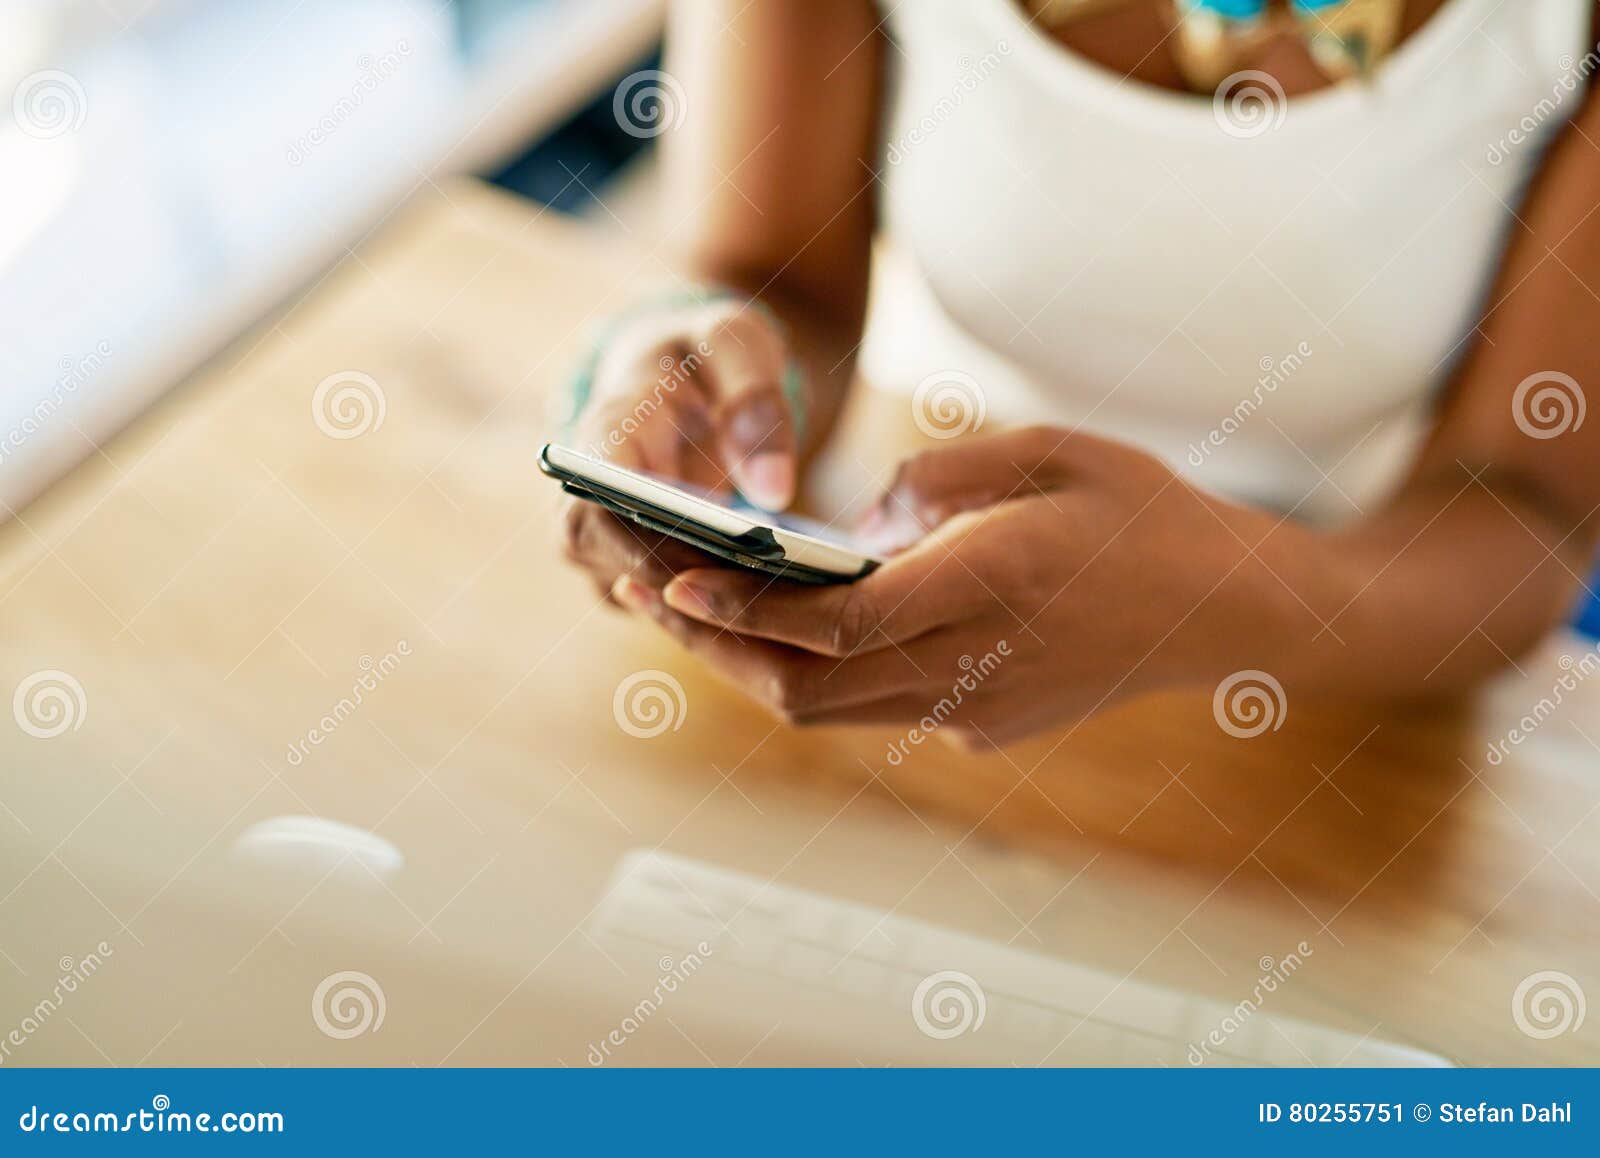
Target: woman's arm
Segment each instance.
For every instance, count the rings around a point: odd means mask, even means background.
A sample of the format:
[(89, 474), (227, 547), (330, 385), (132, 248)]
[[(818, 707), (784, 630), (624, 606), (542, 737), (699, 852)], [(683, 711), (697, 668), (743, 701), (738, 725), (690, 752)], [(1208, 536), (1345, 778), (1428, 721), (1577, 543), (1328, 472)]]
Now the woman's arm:
[[(723, 492), (735, 487), (756, 504), (781, 510), (796, 496), (798, 463), (829, 434), (851, 377), (864, 319), (876, 187), (871, 163), (881, 48), (869, 0), (680, 0), (672, 5), (667, 66), (671, 85), (681, 85), (686, 108), (670, 110), (676, 125), (663, 139), (668, 188), (665, 245), (675, 273), (690, 281), (715, 283), (759, 299), (765, 310), (718, 296), (685, 295), (646, 303), (617, 322), (577, 387), (581, 402), (566, 437), (616, 462)], [(569, 500), (560, 519), (566, 553), (608, 595), (622, 576), (659, 588), (678, 570), (705, 562), (705, 555), (581, 501)], [(802, 371), (802, 398), (794, 394), (796, 361)]]
[[(1333, 629), (1294, 658), (1292, 666), (1333, 686), (1409, 692), (1468, 685), (1523, 653), (1567, 615), (1588, 579), (1600, 530), (1600, 415), (1579, 416), (1600, 394), (1600, 98), (1594, 94), (1554, 143), (1518, 216), (1489, 306), (1451, 385), (1434, 433), (1402, 490), (1383, 510), (1336, 537), (1353, 572), (1354, 592), (1320, 611)], [(1537, 376), (1565, 374), (1577, 387)]]
[[(875, 534), (910, 547), (855, 585), (801, 589), (729, 570), (682, 571), (660, 592), (624, 584), (617, 597), (655, 620), (750, 693), (796, 722), (927, 724), (931, 704), (942, 736), (962, 744), (997, 745), (1087, 716), (1131, 694), (1186, 684), (1225, 687), (1263, 676), (1294, 699), (1306, 693), (1407, 700), (1456, 691), (1515, 660), (1571, 611), (1600, 534), (1600, 415), (1575, 420), (1585, 384), (1600, 392), (1600, 207), (1600, 98), (1592, 98), (1552, 149), (1522, 211), (1489, 307), (1443, 403), (1435, 432), (1394, 500), (1355, 526), (1328, 533), (1193, 489), (1163, 464), (1127, 446), (1059, 429), (1037, 428), (950, 444), (909, 461), (875, 512)], [(1577, 382), (1571, 418), (1542, 407), (1520, 384), (1552, 370)], [(973, 658), (993, 654), (992, 672), (973, 683)]]
[[(748, 691), (796, 722), (912, 724), (963, 744), (993, 745), (1082, 718), (1132, 693), (1182, 685), (1233, 687), (1254, 680), (1294, 698), (1306, 692), (1395, 700), (1454, 692), (1515, 660), (1572, 610), (1600, 535), (1600, 416), (1584, 418), (1586, 386), (1600, 392), (1600, 146), (1600, 97), (1592, 97), (1550, 150), (1518, 219), (1493, 295), (1441, 406), (1435, 431), (1401, 490), (1383, 509), (1342, 531), (1321, 531), (1196, 490), (1163, 464), (1128, 446), (1061, 429), (1036, 428), (954, 443), (910, 460), (875, 511), (871, 532), (909, 548), (854, 585), (812, 590), (722, 568), (682, 571), (660, 591), (624, 581), (616, 598), (650, 616)], [(990, 660), (980, 682), (971, 675), (977, 656)]]
[(671, 7), (666, 65), (687, 89), (686, 122), (664, 140), (669, 241), (684, 272), (758, 296), (787, 324), (794, 352), (808, 372), (811, 394), (805, 429), (808, 449), (825, 439), (851, 380), (864, 319), (876, 205), (875, 140), (883, 46), (872, 4), (864, 0), (677, 0)]

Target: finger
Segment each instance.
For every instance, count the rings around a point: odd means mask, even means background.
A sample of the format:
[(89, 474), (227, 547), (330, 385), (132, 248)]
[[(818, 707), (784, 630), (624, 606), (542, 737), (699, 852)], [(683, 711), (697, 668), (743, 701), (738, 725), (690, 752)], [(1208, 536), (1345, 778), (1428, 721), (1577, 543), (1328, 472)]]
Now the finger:
[(589, 572), (603, 591), (608, 593), (619, 577), (629, 575), (659, 590), (677, 573), (684, 570), (714, 568), (717, 562), (714, 558), (679, 541), (646, 529), (595, 504), (575, 498), (569, 498), (563, 516), (566, 555)]
[(1070, 475), (1068, 448), (1088, 438), (1056, 428), (1036, 426), (984, 437), (964, 439), (946, 447), (924, 451), (901, 462), (888, 489), (860, 520), (854, 531), (874, 549), (888, 554), (903, 549), (959, 513), (987, 507), (1021, 494), (1054, 489), (1064, 484)]
[(776, 383), (749, 385), (732, 399), (720, 402), (713, 410), (712, 424), (717, 433), (717, 452), (735, 485), (751, 503), (768, 510), (783, 510), (794, 501), (797, 478), (795, 439), (788, 401)]
[(724, 303), (706, 315), (701, 324), (699, 349), (712, 351), (696, 370), (712, 396), (711, 413), (717, 459), (747, 499), (771, 511), (785, 508), (793, 501), (796, 483), (797, 437), (790, 406), (781, 386), (789, 358), (783, 340), (765, 315), (747, 303)]
[(826, 714), (898, 694), (920, 699), (915, 691), (928, 677), (909, 657), (897, 652), (881, 652), (843, 664), (767, 641), (745, 638), (695, 621), (672, 610), (652, 588), (625, 577), (612, 588), (615, 601), (652, 619), (743, 693), (765, 704), (792, 723), (811, 723)]
[(600, 402), (587, 413), (579, 428), (579, 443), (616, 465), (694, 484), (712, 490), (730, 490), (725, 473), (713, 457), (715, 443), (709, 405), (697, 390), (686, 389), (675, 395), (665, 396), (654, 390), (645, 390), (633, 398), (616, 398)]
[(682, 335), (682, 318), (640, 323), (617, 336), (605, 350), (595, 371), (595, 397), (578, 426), (587, 443), (607, 459), (633, 468), (685, 480), (713, 489), (728, 489), (726, 474), (717, 461), (711, 409), (713, 395), (701, 376), (705, 359), (688, 347)]
[(904, 728), (913, 724), (928, 709), (925, 696), (910, 693), (890, 696), (865, 703), (828, 708), (816, 712), (806, 723), (829, 727), (887, 727)]
[(942, 626), (975, 617), (993, 608), (996, 599), (970, 568), (953, 556), (945, 540), (961, 532), (959, 523), (951, 522), (941, 534), (932, 536), (855, 583), (815, 587), (783, 582), (735, 569), (685, 571), (674, 578), (663, 591), (667, 605), (690, 618), (750, 636), (788, 644), (824, 656), (843, 657), (895, 646)]

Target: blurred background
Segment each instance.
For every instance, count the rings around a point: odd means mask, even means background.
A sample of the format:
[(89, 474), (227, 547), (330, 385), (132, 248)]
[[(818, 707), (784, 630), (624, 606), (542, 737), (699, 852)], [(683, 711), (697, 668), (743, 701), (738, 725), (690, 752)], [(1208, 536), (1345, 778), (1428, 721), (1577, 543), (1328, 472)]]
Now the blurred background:
[(0, 373), (0, 515), (15, 510), (165, 390), (274, 307), (310, 287), (384, 223), (410, 195), (456, 173), (476, 173), (562, 212), (589, 215), (615, 229), (623, 214), (645, 214), (644, 140), (622, 131), (610, 105), (619, 78), (654, 64), (665, 0), (0, 0), (0, 93), (11, 105), (0, 119)]

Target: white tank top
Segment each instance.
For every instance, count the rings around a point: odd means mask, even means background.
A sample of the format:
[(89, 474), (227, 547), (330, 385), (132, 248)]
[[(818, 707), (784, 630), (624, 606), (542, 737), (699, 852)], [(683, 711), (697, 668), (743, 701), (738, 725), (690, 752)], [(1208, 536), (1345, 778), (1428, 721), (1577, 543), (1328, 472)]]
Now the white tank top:
[(1140, 444), (1209, 489), (1315, 518), (1349, 515), (1395, 483), (1426, 429), (1428, 402), (1470, 336), (1484, 304), (1520, 194), (1552, 135), (1580, 103), (1590, 68), (1591, 0), (1450, 0), (1382, 64), (1376, 77), (1280, 101), (1260, 76), (1240, 82), (1268, 99), (1234, 106), (1125, 80), (1049, 40), (1011, 0), (886, 0), (890, 77), (882, 172), (889, 259), (880, 264), (863, 363), (868, 376), (948, 403), (932, 425), (971, 424), (978, 411), (959, 397), (976, 389), (991, 419), (1056, 422)]

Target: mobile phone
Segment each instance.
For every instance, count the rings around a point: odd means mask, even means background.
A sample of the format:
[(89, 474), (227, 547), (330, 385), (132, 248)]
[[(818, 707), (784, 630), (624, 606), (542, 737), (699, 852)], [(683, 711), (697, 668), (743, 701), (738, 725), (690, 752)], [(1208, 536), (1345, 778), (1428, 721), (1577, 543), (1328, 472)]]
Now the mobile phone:
[(539, 452), (539, 468), (575, 497), (596, 503), (625, 518), (725, 560), (753, 570), (804, 583), (819, 584), (847, 583), (866, 576), (882, 561), (851, 541), (848, 535), (806, 518), (760, 510), (738, 499), (726, 500), (697, 490), (685, 484), (620, 467), (560, 445), (548, 442)]

